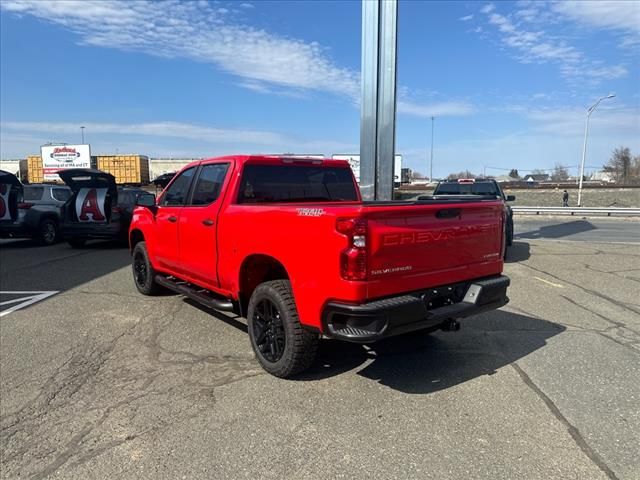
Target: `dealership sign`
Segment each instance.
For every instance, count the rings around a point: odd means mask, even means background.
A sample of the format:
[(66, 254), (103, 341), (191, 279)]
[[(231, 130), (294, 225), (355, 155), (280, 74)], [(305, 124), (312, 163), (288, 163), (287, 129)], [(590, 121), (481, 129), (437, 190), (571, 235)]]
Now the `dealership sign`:
[(90, 168), (91, 164), (90, 149), (89, 145), (46, 145), (41, 147), (41, 156), (43, 164), (43, 168), (44, 180), (59, 180), (57, 172), (63, 169), (72, 168)]

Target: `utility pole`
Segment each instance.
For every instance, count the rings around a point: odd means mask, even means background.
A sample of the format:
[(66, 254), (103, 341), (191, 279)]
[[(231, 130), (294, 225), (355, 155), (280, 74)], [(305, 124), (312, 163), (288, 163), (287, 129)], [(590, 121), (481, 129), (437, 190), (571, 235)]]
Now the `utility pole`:
[(594, 104), (587, 110), (587, 113), (585, 125), (585, 131), (583, 147), (582, 159), (581, 163), (579, 180), (578, 197), (578, 207), (582, 206), (581, 202), (582, 196), (582, 188), (583, 182), (586, 153), (587, 140), (589, 127), (589, 122), (590, 116), (597, 107), (602, 100), (615, 97), (615, 94), (610, 94), (607, 96), (603, 96)]
[(360, 157), (360, 189), (364, 200), (391, 200), (393, 196), (394, 177), (395, 137), (397, 41), (397, 0), (367, 0), (362, 2), (362, 47), (361, 86)]
[(84, 132), (85, 126), (82, 126), (80, 127), (81, 131), (81, 144), (84, 144)]
[(431, 149), (430, 166), (429, 183), (432, 183), (433, 179), (433, 159), (434, 137), (434, 122), (435, 118), (433, 115), (431, 118), (431, 127), (432, 125), (431, 134)]

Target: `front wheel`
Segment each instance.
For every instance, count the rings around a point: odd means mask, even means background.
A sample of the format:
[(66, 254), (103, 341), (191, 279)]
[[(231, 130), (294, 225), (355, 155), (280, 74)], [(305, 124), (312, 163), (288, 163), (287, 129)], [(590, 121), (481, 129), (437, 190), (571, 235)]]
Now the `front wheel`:
[(147, 253), (146, 244), (144, 241), (140, 241), (134, 247), (132, 255), (132, 270), (135, 284), (138, 291), (144, 295), (151, 296), (157, 294), (161, 288), (155, 281), (155, 277), (156, 273), (152, 266)]
[(319, 340), (319, 335), (304, 329), (300, 323), (290, 284), (288, 280), (276, 280), (262, 283), (254, 291), (250, 299), (248, 307), (248, 327), (251, 344), (260, 364), (268, 373), (281, 378), (287, 378), (306, 370), (313, 362), (316, 356)]

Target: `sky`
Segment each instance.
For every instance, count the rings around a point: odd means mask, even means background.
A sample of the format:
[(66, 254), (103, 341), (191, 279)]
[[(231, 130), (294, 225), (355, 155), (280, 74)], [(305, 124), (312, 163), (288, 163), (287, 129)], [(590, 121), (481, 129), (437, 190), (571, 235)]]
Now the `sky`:
[[(80, 143), (82, 125), (93, 154), (138, 153), (156, 157), (208, 157), (237, 153), (345, 154), (359, 152), (361, 2), (177, 1), (94, 1), (2, 0), (0, 14), (0, 158), (11, 159), (38, 153), (40, 145), (49, 142)], [(590, 118), (586, 171), (600, 169), (616, 147), (625, 146), (640, 155), (640, 1), (521, 1), (515, 2), (417, 1), (399, 0), (396, 151), (403, 155), (403, 166), (428, 174), (433, 120), (433, 175), (437, 177), (464, 170), (500, 176), (515, 167), (522, 173), (564, 165), (576, 173), (581, 158), (587, 108), (611, 92), (617, 96), (602, 101)]]

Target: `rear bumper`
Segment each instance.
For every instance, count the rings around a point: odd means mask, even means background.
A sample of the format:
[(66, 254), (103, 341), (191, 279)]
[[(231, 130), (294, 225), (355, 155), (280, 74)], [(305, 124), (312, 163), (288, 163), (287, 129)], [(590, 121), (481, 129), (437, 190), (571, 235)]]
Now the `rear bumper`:
[(328, 303), (323, 312), (323, 332), (327, 337), (358, 343), (371, 343), (383, 338), (417, 330), (437, 328), (449, 319), (458, 319), (499, 308), (507, 304), (509, 300), (506, 294), (510, 281), (508, 277), (501, 275), (426, 290), (357, 305), (334, 302)]

